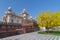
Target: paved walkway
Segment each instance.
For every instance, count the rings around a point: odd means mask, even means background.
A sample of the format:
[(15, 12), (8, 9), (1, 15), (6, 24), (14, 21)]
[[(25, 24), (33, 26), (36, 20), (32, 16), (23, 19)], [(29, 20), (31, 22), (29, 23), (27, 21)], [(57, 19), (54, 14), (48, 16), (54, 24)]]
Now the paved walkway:
[(60, 36), (58, 36), (46, 35), (39, 34), (36, 32), (31, 32), (33, 33), (29, 33), (18, 35), (14, 36), (1, 39), (0, 40), (60, 40)]

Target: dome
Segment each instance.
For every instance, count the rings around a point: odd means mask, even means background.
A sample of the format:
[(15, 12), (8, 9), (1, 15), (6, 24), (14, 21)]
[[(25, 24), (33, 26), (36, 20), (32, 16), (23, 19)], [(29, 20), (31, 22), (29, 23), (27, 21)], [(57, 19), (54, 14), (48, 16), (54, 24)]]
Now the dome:
[(23, 8), (22, 14), (27, 14), (28, 15), (25, 8), (24, 10)]
[(9, 5), (8, 10), (8, 11), (12, 11), (12, 9)]

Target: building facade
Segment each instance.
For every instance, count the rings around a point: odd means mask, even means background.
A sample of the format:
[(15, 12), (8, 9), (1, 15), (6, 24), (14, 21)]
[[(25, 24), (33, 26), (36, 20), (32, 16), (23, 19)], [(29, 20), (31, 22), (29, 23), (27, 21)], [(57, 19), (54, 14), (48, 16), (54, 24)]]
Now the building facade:
[(6, 11), (5, 14), (3, 17), (3, 21), (4, 22), (0, 23), (0, 32), (1, 36), (0, 34), (1, 37), (6, 36), (13, 35), (26, 33), (36, 31), (38, 30), (38, 27), (36, 26), (38, 26), (35, 20), (30, 16), (29, 15), (24, 8), (22, 12), (20, 13), (22, 14), (17, 15), (14, 13), (13, 12), (11, 7), (8, 7), (7, 13)]

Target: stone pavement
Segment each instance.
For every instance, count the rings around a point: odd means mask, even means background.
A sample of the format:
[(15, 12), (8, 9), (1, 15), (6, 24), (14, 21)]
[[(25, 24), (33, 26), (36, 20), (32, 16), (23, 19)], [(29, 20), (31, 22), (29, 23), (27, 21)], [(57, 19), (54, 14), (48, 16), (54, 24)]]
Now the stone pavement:
[(1, 40), (60, 40), (60, 36), (56, 36), (48, 35), (39, 34), (36, 32), (31, 32), (33, 33), (29, 33), (18, 35), (10, 37), (8, 37), (0, 39)]

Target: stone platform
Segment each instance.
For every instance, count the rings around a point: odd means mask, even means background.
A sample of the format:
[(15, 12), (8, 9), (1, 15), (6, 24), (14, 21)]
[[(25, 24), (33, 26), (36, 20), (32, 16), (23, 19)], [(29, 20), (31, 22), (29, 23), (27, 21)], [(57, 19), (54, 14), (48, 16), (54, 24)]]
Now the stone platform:
[(60, 36), (58, 36), (46, 35), (39, 34), (36, 32), (31, 32), (33, 33), (28, 33), (19, 35), (8, 37), (0, 39), (1, 40), (60, 40)]

